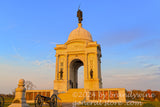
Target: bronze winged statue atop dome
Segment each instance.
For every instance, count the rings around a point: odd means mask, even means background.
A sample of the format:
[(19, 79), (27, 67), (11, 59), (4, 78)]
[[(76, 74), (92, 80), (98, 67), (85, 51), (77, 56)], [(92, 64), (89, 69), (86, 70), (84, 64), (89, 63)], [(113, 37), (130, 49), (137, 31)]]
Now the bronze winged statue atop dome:
[(82, 15), (83, 15), (82, 11), (79, 9), (78, 8), (77, 14), (78, 20), (80, 24), (83, 19)]

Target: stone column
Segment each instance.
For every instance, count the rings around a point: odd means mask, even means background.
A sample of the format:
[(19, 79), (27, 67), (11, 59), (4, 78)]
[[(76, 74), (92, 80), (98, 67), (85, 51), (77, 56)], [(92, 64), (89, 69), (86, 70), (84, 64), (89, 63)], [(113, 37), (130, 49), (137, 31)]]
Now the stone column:
[(59, 55), (56, 55), (56, 63), (55, 76), (55, 80), (58, 80), (59, 78), (59, 70), (58, 72), (59, 69), (59, 65), (58, 67), (59, 61)]
[(20, 79), (19, 82), (18, 86), (15, 91), (17, 91), (15, 93), (15, 97), (11, 105), (7, 107), (31, 107), (26, 103), (25, 94), (26, 90), (24, 86), (25, 86), (25, 80), (24, 79)]
[(88, 53), (85, 53), (85, 57), (84, 61), (85, 59), (84, 64), (85, 62), (84, 67), (84, 80), (88, 80), (89, 78), (88, 74), (89, 76), (88, 66)]

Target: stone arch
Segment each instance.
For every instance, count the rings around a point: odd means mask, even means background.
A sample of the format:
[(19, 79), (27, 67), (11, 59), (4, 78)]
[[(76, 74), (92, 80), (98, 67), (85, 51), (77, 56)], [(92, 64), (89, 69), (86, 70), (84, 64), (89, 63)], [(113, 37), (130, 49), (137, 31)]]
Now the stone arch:
[[(79, 40), (76, 41), (68, 42), (64, 44), (56, 45), (56, 49), (55, 47), (56, 53), (56, 64), (55, 77), (56, 75), (54, 82), (54, 89), (59, 91), (60, 92), (67, 91), (71, 88), (77, 88), (78, 85), (77, 82), (79, 74), (78, 75), (76, 74), (78, 71), (79, 67), (83, 65), (83, 77), (84, 89), (97, 89), (101, 88), (102, 84), (101, 73), (101, 65), (99, 60), (101, 56), (101, 54), (100, 45), (95, 42), (83, 42)], [(63, 73), (62, 71), (60, 76), (59, 76), (61, 69), (62, 67), (63, 69)], [(63, 62), (63, 64), (60, 63)], [(63, 66), (63, 67), (61, 66), (62, 64)], [(63, 78), (60, 77), (64, 76), (63, 77)], [(58, 73), (58, 77), (57, 75)]]
[(70, 69), (69, 73), (70, 72), (69, 76), (70, 74), (70, 80), (69, 85), (70, 83), (70, 88), (78, 88), (78, 69), (82, 66), (84, 66), (84, 62), (80, 59), (76, 58), (77, 59), (73, 59), (69, 64)]

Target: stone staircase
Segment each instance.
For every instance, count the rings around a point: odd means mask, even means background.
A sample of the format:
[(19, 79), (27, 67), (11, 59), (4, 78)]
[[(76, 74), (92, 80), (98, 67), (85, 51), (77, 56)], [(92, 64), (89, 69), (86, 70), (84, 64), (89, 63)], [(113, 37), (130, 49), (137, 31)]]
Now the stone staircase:
[(63, 102), (67, 103), (72, 102), (79, 102), (85, 100), (86, 94), (85, 95), (85, 90), (83, 89), (69, 89), (66, 93), (62, 93), (58, 94), (58, 97), (62, 100), (59, 100), (59, 102)]

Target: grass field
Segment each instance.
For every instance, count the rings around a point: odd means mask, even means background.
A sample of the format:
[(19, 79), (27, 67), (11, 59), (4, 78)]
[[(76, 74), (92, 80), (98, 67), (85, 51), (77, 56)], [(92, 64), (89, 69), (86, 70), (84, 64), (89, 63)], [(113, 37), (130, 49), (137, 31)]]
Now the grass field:
[[(12, 103), (13, 99), (14, 98), (5, 98), (7, 97), (4, 98), (5, 102), (4, 107), (7, 107)], [(29, 103), (30, 107), (35, 107), (35, 104), (30, 104)], [(43, 105), (43, 107), (50, 107), (47, 105)]]
[(8, 98), (10, 97), (6, 98), (7, 97), (4, 98), (5, 102), (4, 107), (8, 107), (11, 103), (13, 99), (14, 98)]
[[(143, 101), (141, 105), (138, 103), (129, 103), (131, 104), (127, 103), (129, 104), (125, 103), (119, 105), (117, 104), (115, 105), (114, 103), (106, 104), (108, 103), (104, 104), (94, 103), (95, 104), (87, 103), (89, 104), (85, 103), (86, 104), (79, 106), (82, 107), (160, 107), (160, 102), (155, 102), (147, 101)], [(13, 99), (14, 98), (4, 98), (5, 100), (5, 106), (3, 107), (8, 107), (11, 103)], [(32, 107), (34, 107), (34, 104), (28, 104)], [(50, 107), (48, 106), (42, 106), (45, 107)]]
[(144, 100), (141, 104), (139, 103), (122, 103), (124, 104), (120, 103), (122, 104), (108, 103), (100, 104), (96, 103), (92, 104), (88, 103), (90, 104), (87, 103), (82, 105), (81, 107), (160, 107), (160, 102), (156, 102), (146, 101), (144, 103)]

